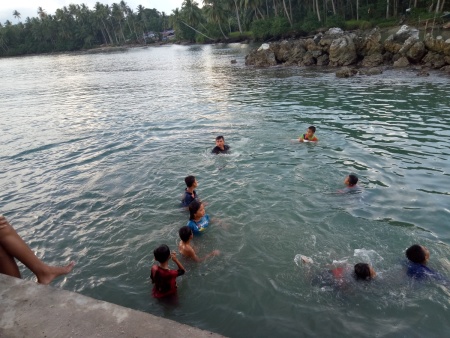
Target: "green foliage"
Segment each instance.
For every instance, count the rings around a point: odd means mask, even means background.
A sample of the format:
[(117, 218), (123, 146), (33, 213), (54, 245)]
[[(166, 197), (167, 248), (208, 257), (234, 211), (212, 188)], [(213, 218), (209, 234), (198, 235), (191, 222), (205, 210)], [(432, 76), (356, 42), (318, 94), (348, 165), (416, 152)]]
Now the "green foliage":
[(284, 17), (279, 16), (273, 19), (270, 32), (272, 36), (277, 38), (288, 32), (290, 29), (290, 25), (288, 20)]
[(346, 25), (346, 23), (345, 21), (341, 16), (337, 15), (333, 15), (333, 16), (327, 18), (326, 25), (329, 28), (337, 27), (343, 29), (345, 29)]
[(308, 33), (312, 32), (316, 30), (321, 27), (322, 24), (318, 21), (317, 16), (313, 13), (309, 13), (305, 18), (303, 22), (299, 27), (301, 31)]
[(345, 22), (345, 29), (348, 30), (355, 30), (359, 29), (363, 30), (370, 29), (372, 26), (371, 22), (363, 20), (350, 20)]
[(272, 25), (272, 21), (271, 19), (267, 19), (265, 20), (259, 20), (253, 21), (251, 28), (253, 35), (256, 40), (265, 40), (269, 38)]

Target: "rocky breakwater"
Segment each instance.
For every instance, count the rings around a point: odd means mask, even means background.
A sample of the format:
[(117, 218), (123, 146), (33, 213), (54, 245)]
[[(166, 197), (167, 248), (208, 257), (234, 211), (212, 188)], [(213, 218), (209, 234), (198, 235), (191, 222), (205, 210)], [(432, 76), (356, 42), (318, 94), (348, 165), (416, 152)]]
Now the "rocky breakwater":
[(318, 34), (311, 38), (275, 42), (268, 44), (264, 43), (257, 49), (250, 52), (246, 57), (245, 64), (250, 66), (267, 67), (279, 65), (290, 66), (321, 66), (340, 67), (335, 74), (339, 77), (348, 77), (358, 74), (373, 75), (382, 73), (383, 67), (390, 66), (401, 68), (412, 66), (419, 70), (418, 75), (427, 75), (427, 69), (439, 69), (450, 74), (450, 39), (445, 40), (440, 36), (434, 38), (431, 34), (427, 34), (424, 39), (419, 39), (419, 30), (405, 25), (396, 32), (383, 41), (380, 29), (376, 28), (366, 32), (345, 32), (338, 28), (331, 28), (327, 32)]

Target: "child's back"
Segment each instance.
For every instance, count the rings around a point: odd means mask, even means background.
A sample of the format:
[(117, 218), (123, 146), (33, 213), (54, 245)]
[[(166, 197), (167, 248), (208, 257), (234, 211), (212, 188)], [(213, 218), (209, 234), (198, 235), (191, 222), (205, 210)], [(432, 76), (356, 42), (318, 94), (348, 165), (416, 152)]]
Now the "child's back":
[[(161, 264), (152, 266), (150, 275), (152, 283), (154, 284), (152, 291), (153, 297), (157, 298), (161, 298), (176, 294), (177, 290), (176, 277), (183, 275), (185, 273), (185, 269), (178, 260), (176, 256), (175, 252), (171, 253), (167, 245), (162, 245), (154, 250), (154, 258)], [(178, 270), (170, 270), (168, 267), (169, 257), (178, 265)]]

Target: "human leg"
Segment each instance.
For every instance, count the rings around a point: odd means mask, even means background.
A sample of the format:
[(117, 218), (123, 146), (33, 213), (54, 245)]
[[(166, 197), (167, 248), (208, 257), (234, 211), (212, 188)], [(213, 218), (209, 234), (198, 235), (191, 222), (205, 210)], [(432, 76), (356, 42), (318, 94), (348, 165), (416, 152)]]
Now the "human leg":
[(17, 277), (20, 277), (20, 271), (18, 276), (17, 275), (17, 271), (14, 270), (11, 264), (15, 257), (26, 266), (35, 274), (38, 280), (38, 283), (44, 284), (48, 284), (55, 278), (61, 275), (69, 273), (73, 269), (74, 261), (63, 267), (48, 266), (35, 256), (33, 252), (12, 227), (4, 217), (0, 215), (0, 247), (2, 250), (1, 263), (5, 262), (6, 264), (4, 269), (11, 272), (6, 274)]

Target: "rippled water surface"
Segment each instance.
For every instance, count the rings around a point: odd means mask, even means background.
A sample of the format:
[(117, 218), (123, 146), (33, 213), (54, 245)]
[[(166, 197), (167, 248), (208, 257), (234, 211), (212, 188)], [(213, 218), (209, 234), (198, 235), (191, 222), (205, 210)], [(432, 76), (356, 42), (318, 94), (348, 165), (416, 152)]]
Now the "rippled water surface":
[[(337, 79), (332, 71), (294, 68), (253, 69), (243, 66), (248, 45), (177, 46), (131, 50), (115, 54), (39, 56), (0, 60), (0, 160), (0, 208), (39, 257), (49, 264), (61, 264), (74, 259), (78, 265), (68, 277), (54, 282), (57, 287), (168, 318), (233, 337), (293, 336), (446, 336), (450, 329), (450, 286), (433, 283), (412, 283), (404, 276), (404, 250), (413, 243), (425, 244), (431, 251), (430, 267), (450, 276), (450, 161), (450, 79), (438, 73), (426, 78), (416, 77), (414, 72), (387, 70), (380, 76)], [(175, 250), (179, 228), (187, 222), (188, 214), (178, 206), (186, 175), (197, 176), (199, 196), (208, 203), (206, 211), (215, 220), (206, 234), (193, 240), (201, 256), (216, 248), (222, 254), (199, 265), (181, 259), (189, 272), (179, 279), (178, 305), (152, 300), (149, 279), (153, 248), (164, 242)], [(379, 275), (370, 283), (351, 281), (345, 288), (320, 287), (313, 280), (334, 261), (353, 263), (364, 261), (373, 264)], [(229, 155), (210, 156), (215, 136), (223, 133), (233, 152)], [(346, 175), (352, 171), (360, 177), (360, 193), (339, 193)], [(317, 125), (318, 145), (291, 142), (311, 124)], [(310, 268), (298, 261), (299, 254), (310, 256), (315, 262)], [(32, 274), (22, 266), (24, 278), (33, 279)]]

